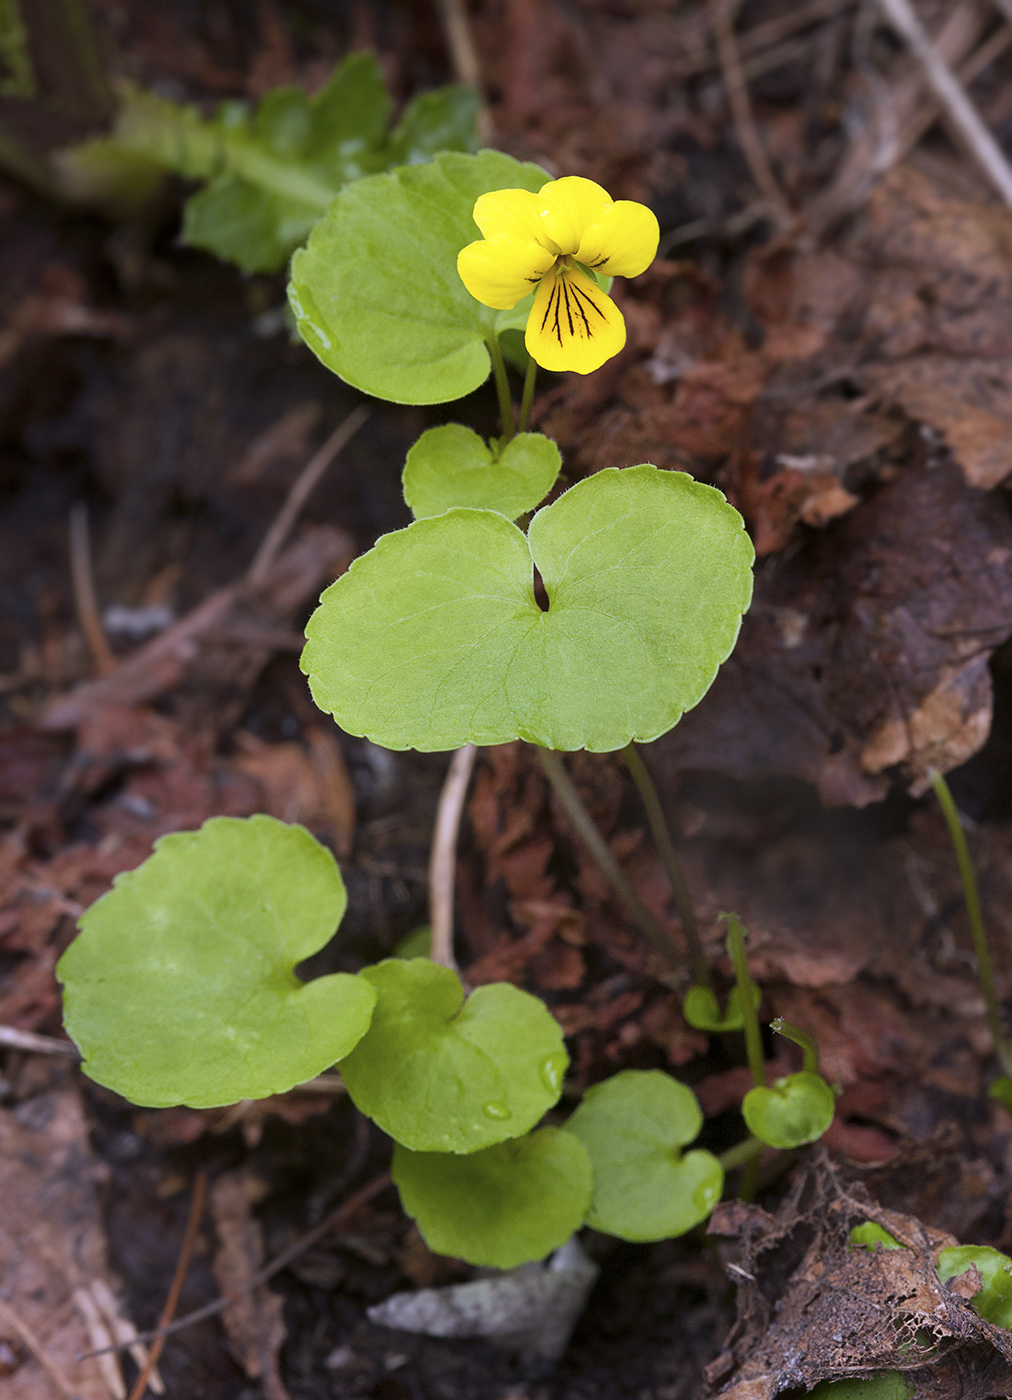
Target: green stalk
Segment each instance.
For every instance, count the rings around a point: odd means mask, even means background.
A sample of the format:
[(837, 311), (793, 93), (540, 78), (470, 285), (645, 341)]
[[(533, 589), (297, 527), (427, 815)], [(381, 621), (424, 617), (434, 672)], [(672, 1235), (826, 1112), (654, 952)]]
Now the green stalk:
[(529, 357), (524, 383), (521, 406), (519, 432), (525, 432), (529, 431), (537, 369), (537, 365), (533, 357)]
[(766, 1148), (766, 1144), (757, 1138), (750, 1136), (740, 1143), (720, 1154), (718, 1159), (723, 1169), (727, 1172), (756, 1160)]
[(654, 842), (671, 886), (689, 953), (695, 983), (712, 989), (712, 977), (699, 935), (697, 922), (690, 892), (677, 854), (657, 791), (649, 772), (636, 744), (631, 741), (622, 752), (644, 806)]
[(745, 930), (738, 916), (732, 912), (719, 916), (728, 922), (727, 946), (733, 964), (743, 1018), (748, 1064), (756, 1087), (766, 1087), (765, 1065), (759, 1024), (752, 998), (752, 981), (749, 973), (745, 948)]
[(803, 1071), (819, 1075), (819, 1056), (817, 1044), (807, 1032), (785, 1021), (781, 1018), (777, 1018), (771, 1024), (771, 1030), (775, 1033), (782, 1035), (803, 1049)]
[(940, 772), (932, 768), (928, 775), (944, 815), (954, 849), (962, 882), (964, 897), (978, 964), (978, 978), (985, 997), (988, 1022), (992, 1035), (995, 1053), (1004, 1072), (1012, 1075), (1012, 1053), (1003, 1031), (999, 1002), (975, 878), (962, 823), (948, 784)]
[(514, 437), (516, 430), (514, 411), (505, 364), (497, 336), (493, 332), (487, 337), (486, 344), (491, 358), (503, 429), (503, 445)]

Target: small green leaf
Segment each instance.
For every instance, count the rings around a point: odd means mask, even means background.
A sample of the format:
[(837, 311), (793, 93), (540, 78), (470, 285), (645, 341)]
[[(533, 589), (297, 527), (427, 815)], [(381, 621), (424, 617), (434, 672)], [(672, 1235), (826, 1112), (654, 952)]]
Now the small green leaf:
[(198, 831), (160, 837), (153, 855), (138, 868), (117, 877), (112, 888), (80, 918), (80, 935), (59, 961), (56, 973), (64, 984), (65, 1024), (84, 1057), (84, 1070), (97, 1081), (140, 1105), (210, 1107), (282, 1092), (314, 1076), (347, 1054), (367, 1030), (375, 1001), (373, 986), (362, 977), (336, 973), (302, 984), (293, 968), (328, 942), (347, 907), (344, 885), (332, 855), (302, 828), (262, 815), (247, 819), (213, 817)]
[(966, 1272), (973, 1266), (978, 1270), (983, 1281), (982, 1287), (970, 1301), (979, 1315), (996, 1326), (1008, 1329), (1012, 1327), (1012, 1259), (995, 1249), (987, 1246), (957, 1246), (942, 1250), (939, 1256), (937, 1271), (939, 1279), (944, 1283)]
[[(657, 738), (703, 697), (733, 646), (750, 597), (753, 551), (740, 517), (719, 492), (682, 474), (644, 465), (623, 470), (607, 469), (579, 483), (533, 517), (526, 539), (518, 528), (494, 512), (456, 509), (385, 536), (327, 591), (309, 622), (302, 661), (316, 704), (348, 731), (392, 749), (450, 750), (470, 741), (487, 746), (520, 738), (558, 750), (608, 751)], [(544, 580), (550, 608), (542, 612), (534, 593), (533, 565)]]
[(776, 1080), (772, 1087), (755, 1087), (746, 1094), (742, 1106), (743, 1117), (751, 1133), (765, 1143), (776, 1148), (789, 1149), (817, 1140), (830, 1127), (835, 1111), (835, 1100), (831, 1087), (818, 1075), (804, 1071)]
[[(729, 993), (726, 1011), (722, 1014), (715, 993), (707, 986), (697, 985), (690, 988), (684, 999), (682, 1009), (683, 1015), (688, 1024), (696, 1029), (714, 1033), (742, 1031), (744, 1023), (741, 1008), (739, 987), (735, 985)], [(762, 998), (762, 991), (755, 984), (751, 984), (754, 1008), (758, 1011)]]
[(862, 1247), (873, 1253), (878, 1246), (888, 1250), (898, 1250), (904, 1247), (894, 1236), (877, 1223), (870, 1221), (866, 1221), (861, 1224), (853, 1227), (848, 1235), (851, 1246)]
[(986, 1094), (1000, 1103), (1012, 1114), (1012, 1078), (1006, 1075), (1001, 1075), (991, 1083)]
[(552, 488), (561, 466), (561, 457), (555, 442), (538, 433), (522, 433), (512, 438), (499, 453), (485, 443), (477, 433), (461, 424), (448, 424), (425, 431), (408, 452), (403, 475), (404, 496), (416, 519), (438, 515), (456, 506), (496, 511), (512, 520), (534, 509)]
[(512, 311), (493, 313), (470, 296), (457, 274), (456, 257), (462, 247), (480, 236), (472, 217), (474, 202), (484, 192), (514, 186), (536, 192), (550, 177), (537, 166), (520, 163), (501, 153), (484, 151), (477, 155), (443, 153), (429, 165), (409, 166), (347, 184), (314, 229), (307, 246), (293, 258), (289, 295), (302, 337), (326, 366), (362, 391), (399, 403), (439, 403), (462, 397), (481, 385), (491, 371), (486, 337), (508, 325), (524, 327), (531, 302), (527, 297)]
[(475, 89), (466, 85), (454, 84), (420, 94), (408, 104), (399, 123), (390, 136), (389, 165), (420, 164), (445, 151), (475, 152), (477, 145), (475, 135), (479, 103)]
[(883, 1371), (874, 1376), (820, 1382), (806, 1395), (806, 1400), (914, 1400), (916, 1392), (912, 1383), (899, 1371)]
[(465, 1000), (459, 978), (453, 971), (425, 959), (406, 961), (394, 958), (365, 969), (361, 975), (373, 983), (379, 996), (370, 1030), (341, 1065), (342, 1076), (355, 1105), (401, 1144), (417, 1152), (470, 1153), (528, 1132), (560, 1096), (567, 1060), (560, 1027), (540, 1000), (504, 982), (479, 987)]
[(697, 1136), (704, 1118), (692, 1090), (661, 1071), (629, 1071), (619, 1073), (590, 1089), (565, 1127), (585, 1144), (594, 1172), (594, 1195), (586, 1221), (592, 1227), (630, 1241), (644, 1242), (682, 1235), (706, 1218), (722, 1195), (724, 1172), (718, 1159), (705, 1150), (693, 1150), (683, 1155), (680, 1149)]
[(582, 1224), (591, 1199), (593, 1176), (589, 1156), (581, 1143), (566, 1130), (546, 1126), (526, 1136), (501, 1143), (466, 1156), (413, 1152), (398, 1144), (394, 1151), (392, 1173), (406, 1213), (416, 1219), (425, 1241), (434, 1252), (466, 1260), (473, 1265), (506, 1269), (543, 1257), (562, 1245)]
[(399, 942), (392, 951), (392, 956), (407, 960), (418, 958), (427, 958), (431, 956), (431, 927), (427, 924), (416, 927)]

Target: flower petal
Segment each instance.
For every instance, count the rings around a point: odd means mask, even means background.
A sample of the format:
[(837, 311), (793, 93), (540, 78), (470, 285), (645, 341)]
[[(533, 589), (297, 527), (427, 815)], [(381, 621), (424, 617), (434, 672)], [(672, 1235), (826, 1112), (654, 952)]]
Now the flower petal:
[(579, 262), (606, 275), (632, 277), (644, 272), (656, 255), (659, 238), (658, 222), (653, 212), (643, 205), (632, 201), (617, 201), (610, 204), (586, 227), (575, 255)]
[(539, 366), (556, 371), (572, 370), (584, 374), (594, 371), (623, 348), (627, 337), (624, 318), (616, 305), (594, 282), (578, 269), (564, 267), (553, 270), (541, 280), (527, 324), (525, 339), (526, 349)]
[(555, 261), (555, 256), (533, 240), (498, 238), (491, 241), (479, 240), (468, 245), (459, 252), (457, 260), (458, 273), (468, 292), (484, 305), (498, 309), (510, 309), (531, 292)]
[(599, 185), (588, 179), (572, 176), (547, 183), (534, 197), (544, 235), (558, 247), (560, 253), (571, 254), (576, 252), (586, 227), (594, 223), (612, 201), (610, 195)]
[[(472, 217), (485, 238), (489, 240), (517, 240), (525, 243), (533, 241), (549, 247), (542, 220), (539, 216), (539, 197), (530, 191), (522, 189), (506, 189), (484, 193), (475, 203)], [(556, 256), (559, 252), (558, 247), (551, 246), (550, 251)]]

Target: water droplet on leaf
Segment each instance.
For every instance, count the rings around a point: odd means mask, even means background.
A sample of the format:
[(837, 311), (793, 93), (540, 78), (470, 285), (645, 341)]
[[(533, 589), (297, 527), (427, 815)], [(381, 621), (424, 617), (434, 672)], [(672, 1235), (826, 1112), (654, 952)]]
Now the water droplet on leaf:
[(561, 1091), (564, 1069), (563, 1061), (558, 1056), (548, 1056), (542, 1063), (540, 1069), (540, 1077), (544, 1086), (549, 1092), (558, 1095)]
[(511, 1112), (504, 1104), (492, 1101), (483, 1105), (483, 1113), (490, 1119), (497, 1121), (504, 1121), (508, 1119), (512, 1116)]

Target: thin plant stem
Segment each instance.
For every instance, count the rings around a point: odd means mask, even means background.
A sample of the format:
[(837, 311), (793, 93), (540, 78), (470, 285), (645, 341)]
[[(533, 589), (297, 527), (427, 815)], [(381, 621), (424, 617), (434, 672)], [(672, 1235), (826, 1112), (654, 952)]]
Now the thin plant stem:
[(749, 973), (745, 948), (745, 928), (736, 914), (730, 913), (719, 916), (728, 922), (727, 945), (734, 969), (740, 1005), (742, 1013), (748, 1065), (756, 1087), (766, 1087), (765, 1064), (758, 1018), (756, 1014), (752, 993), (753, 984)]
[(647, 908), (625, 876), (611, 852), (603, 836), (587, 810), (566, 770), (559, 752), (538, 747), (537, 752), (546, 776), (569, 819), (631, 918), (645, 935), (668, 967), (677, 968), (680, 963), (670, 935), (653, 913)]
[(430, 958), (434, 961), (455, 971), (457, 966), (453, 950), (453, 924), (456, 863), (456, 847), (465, 798), (477, 751), (474, 743), (468, 743), (456, 751), (451, 760), (439, 799), (429, 866), (429, 895), (431, 938)]
[(537, 364), (533, 357), (529, 357), (524, 381), (520, 415), (519, 432), (529, 432), (537, 370)]
[(712, 989), (712, 977), (699, 935), (697, 922), (690, 892), (673, 842), (660, 799), (647, 767), (635, 743), (631, 741), (623, 751), (623, 756), (642, 799), (653, 838), (670, 883), (688, 949), (695, 983)]
[(725, 1172), (747, 1164), (757, 1159), (766, 1148), (766, 1144), (757, 1138), (750, 1136), (740, 1143), (720, 1154), (718, 1159)]
[(507, 373), (498, 337), (493, 332), (486, 341), (491, 361), (499, 404), (503, 430), (503, 443), (509, 442), (516, 433), (516, 425), (512, 400)]
[(803, 1049), (803, 1070), (808, 1073), (819, 1074), (819, 1054), (816, 1042), (807, 1032), (785, 1021), (781, 1018), (777, 1018), (771, 1024), (771, 1030), (775, 1033), (782, 1035)]
[(949, 787), (943, 775), (938, 770), (930, 770), (929, 777), (945, 818), (955, 853), (962, 882), (965, 903), (978, 964), (978, 978), (985, 997), (988, 1022), (993, 1038), (995, 1053), (1004, 1072), (1012, 1075), (1012, 1053), (1003, 1031), (999, 1002), (987, 938), (982, 916), (977, 886), (962, 823)]

